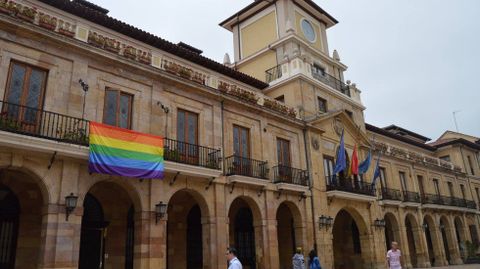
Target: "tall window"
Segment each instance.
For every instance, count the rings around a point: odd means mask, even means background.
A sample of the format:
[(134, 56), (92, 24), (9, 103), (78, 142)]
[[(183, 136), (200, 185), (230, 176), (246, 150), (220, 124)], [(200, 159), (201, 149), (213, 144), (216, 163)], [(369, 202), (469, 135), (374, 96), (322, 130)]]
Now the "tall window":
[(446, 161), (451, 162), (451, 160), (450, 155), (444, 155), (446, 156), (441, 156), (440, 159)]
[(279, 138), (277, 138), (277, 152), (278, 164), (281, 165), (290, 167), (291, 166), (290, 153), (290, 142), (287, 140)]
[(324, 174), (327, 181), (327, 183), (331, 183), (332, 178), (331, 177), (333, 176), (334, 164), (334, 158), (329, 156), (325, 156), (323, 157), (324, 163)]
[(325, 74), (325, 68), (322, 67), (316, 64), (315, 63), (312, 67), (312, 72), (314, 75), (318, 75), (325, 76), (326, 72)]
[(323, 113), (326, 113), (328, 110), (327, 105), (327, 101), (324, 99), (320, 97), (317, 97), (318, 103), (318, 110)]
[(464, 199), (466, 199), (465, 188), (466, 187), (462, 184), (460, 184), (460, 187), (463, 200)]
[(471, 158), (470, 154), (468, 157), (467, 155), (467, 159), (470, 169), (471, 175), (475, 175), (475, 174), (472, 161)]
[(475, 188), (477, 198), (477, 202), (480, 203), (480, 191), (478, 187)]
[(188, 111), (180, 109), (179, 108), (177, 118), (177, 139), (178, 141), (196, 145), (198, 144), (198, 114)]
[(451, 182), (447, 182), (448, 187), (449, 191), (450, 197), (454, 197), (455, 195), (454, 196), (453, 183)]
[(274, 99), (280, 102), (285, 103), (285, 99), (284, 95), (282, 95), (277, 97)]
[(388, 188), (386, 174), (386, 172), (385, 168), (381, 167), (380, 168), (380, 179), (381, 187), (384, 188)]
[(106, 124), (122, 128), (131, 129), (132, 106), (133, 100), (133, 95), (129, 94), (116, 89), (107, 88), (105, 92), (105, 100), (104, 115), (103, 122)]
[(249, 133), (249, 129), (240, 126), (234, 125), (233, 128), (233, 133), (234, 153), (235, 155), (240, 157), (249, 158), (250, 154), (249, 152), (250, 148)]
[[(40, 116), (36, 109), (41, 109), (43, 106), (43, 102), (46, 85), (47, 71), (25, 64), (16, 62), (12, 62), (9, 69), (7, 84), (4, 100), (5, 101), (14, 105), (3, 105), (3, 111), (7, 114), (9, 118), (29, 125), (36, 125)], [(21, 108), (15, 105), (18, 105), (29, 107), (30, 108)]]
[(423, 176), (418, 175), (417, 178), (418, 183), (419, 187), (419, 190), (422, 197), (423, 197), (425, 193), (424, 191), (424, 187)]
[(408, 191), (406, 179), (405, 172), (399, 172), (399, 176), (401, 184), (402, 190), (404, 191)]
[(440, 195), (440, 190), (439, 183), (438, 179), (433, 179), (433, 181), (435, 189), (436, 195)]

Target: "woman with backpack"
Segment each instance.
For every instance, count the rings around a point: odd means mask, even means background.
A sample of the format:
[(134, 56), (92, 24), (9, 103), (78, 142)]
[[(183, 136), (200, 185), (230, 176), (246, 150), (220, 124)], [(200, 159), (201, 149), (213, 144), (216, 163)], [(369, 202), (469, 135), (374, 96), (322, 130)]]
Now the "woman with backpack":
[(309, 254), (309, 269), (321, 269), (321, 267), (319, 259), (315, 250), (313, 249), (312, 249)]

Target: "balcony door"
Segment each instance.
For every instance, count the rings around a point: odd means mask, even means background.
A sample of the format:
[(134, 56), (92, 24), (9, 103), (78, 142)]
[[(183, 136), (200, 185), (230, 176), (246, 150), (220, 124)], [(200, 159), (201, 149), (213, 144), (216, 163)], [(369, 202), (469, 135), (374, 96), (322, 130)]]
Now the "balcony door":
[(233, 125), (233, 146), (235, 158), (233, 168), (237, 174), (243, 175), (247, 175), (247, 176), (252, 174), (252, 164), (249, 158), (250, 156), (250, 142), (249, 129), (237, 125)]
[(117, 89), (107, 88), (105, 92), (105, 100), (104, 115), (103, 122), (106, 124), (118, 127), (127, 129), (131, 129), (132, 108), (133, 98), (132, 94), (125, 93)]
[(25, 64), (16, 62), (12, 62), (9, 69), (6, 91), (5, 92), (4, 103), (2, 107), (2, 111), (0, 121), (0, 127), (14, 128), (20, 131), (34, 132), (39, 129), (41, 115), (39, 111), (43, 106), (44, 95), (46, 86), (47, 71)]
[(283, 181), (288, 182), (292, 180), (292, 174), (290, 152), (290, 141), (284, 139), (278, 138), (277, 139), (277, 152), (278, 170), (279, 176), (282, 180)]
[(181, 160), (177, 160), (185, 163), (195, 165), (199, 163), (198, 135), (198, 114), (196, 113), (180, 109), (179, 108), (177, 118), (177, 139), (179, 142), (176, 149), (169, 149), (175, 154), (174, 159), (178, 158)]

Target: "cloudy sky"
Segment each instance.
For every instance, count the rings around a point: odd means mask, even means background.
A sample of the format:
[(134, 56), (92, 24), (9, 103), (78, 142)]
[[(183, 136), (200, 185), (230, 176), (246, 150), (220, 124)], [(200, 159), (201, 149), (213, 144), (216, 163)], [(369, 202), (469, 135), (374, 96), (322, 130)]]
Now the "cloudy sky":
[[(480, 87), (475, 78), (480, 78), (480, 0), (314, 0), (338, 20), (339, 24), (328, 30), (330, 50), (337, 49), (343, 62), (350, 67), (345, 77), (355, 82), (362, 91), (362, 99), (367, 108), (365, 112), (367, 122), (382, 127), (393, 123), (434, 139), (447, 129), (455, 130), (452, 112), (456, 112), (459, 131), (480, 137)], [(231, 34), (217, 24), (254, 0), (123, 0), (90, 0), (110, 10), (110, 15), (173, 42), (182, 41), (203, 50), (205, 56), (221, 62), (226, 51), (233, 55)]]

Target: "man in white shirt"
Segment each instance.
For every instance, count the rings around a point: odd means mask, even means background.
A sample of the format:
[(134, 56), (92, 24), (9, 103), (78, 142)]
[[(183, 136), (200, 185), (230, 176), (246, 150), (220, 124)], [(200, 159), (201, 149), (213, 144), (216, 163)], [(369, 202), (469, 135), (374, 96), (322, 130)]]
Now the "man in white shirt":
[(396, 242), (392, 242), (391, 247), (392, 247), (387, 253), (387, 258), (388, 268), (391, 269), (402, 269), (401, 264), (401, 259), (400, 261), (401, 256), (401, 252), (398, 248), (398, 243)]
[(228, 265), (229, 263), (228, 269), (242, 269), (242, 265), (238, 258), (237, 257), (237, 252), (235, 248), (231, 247), (229, 248), (227, 248), (226, 257), (227, 255)]

